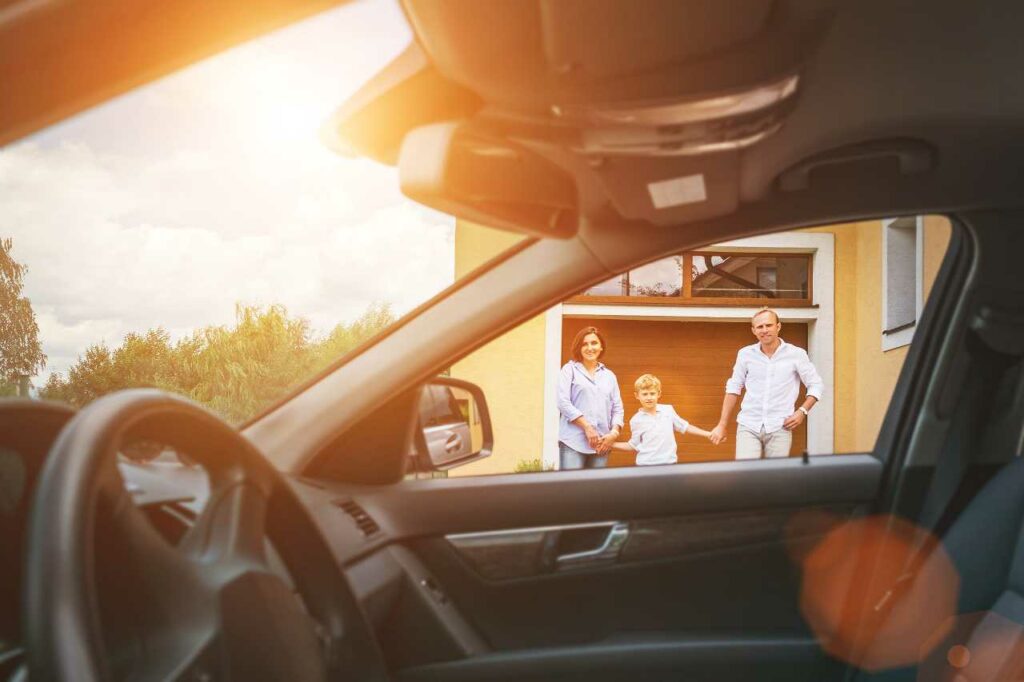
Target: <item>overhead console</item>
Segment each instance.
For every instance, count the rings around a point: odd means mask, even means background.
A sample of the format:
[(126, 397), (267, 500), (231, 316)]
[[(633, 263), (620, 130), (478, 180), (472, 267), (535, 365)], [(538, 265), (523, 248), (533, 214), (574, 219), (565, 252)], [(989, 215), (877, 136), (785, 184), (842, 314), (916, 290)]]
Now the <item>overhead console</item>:
[(832, 3), (795, 0), (748, 0), (722, 5), (693, 0), (656, 0), (638, 5), (628, 0), (542, 0), (519, 3), (402, 1), (417, 41), (345, 104), (325, 131), (334, 148), (398, 165), (403, 191), (414, 200), (470, 220), (545, 237), (571, 237), (584, 222), (639, 220), (665, 225), (729, 214), (738, 206), (738, 153), (780, 130), (799, 98), (802, 67), (832, 20)]

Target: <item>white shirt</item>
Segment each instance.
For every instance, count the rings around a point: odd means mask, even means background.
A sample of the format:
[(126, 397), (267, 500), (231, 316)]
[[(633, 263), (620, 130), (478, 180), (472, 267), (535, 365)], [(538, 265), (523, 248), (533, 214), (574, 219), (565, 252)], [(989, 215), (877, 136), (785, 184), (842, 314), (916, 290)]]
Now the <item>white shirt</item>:
[(666, 404), (657, 404), (655, 416), (640, 410), (630, 420), (631, 435), (629, 442), (637, 451), (636, 465), (672, 464), (677, 462), (677, 449), (673, 430), (685, 433), (689, 427), (689, 423), (677, 415), (673, 407)]
[(822, 379), (809, 359), (805, 350), (780, 340), (780, 345), (770, 359), (761, 351), (759, 342), (739, 349), (732, 375), (726, 384), (726, 393), (739, 395), (746, 388), (737, 420), (740, 424), (758, 433), (763, 427), (767, 434), (782, 429), (784, 420), (794, 412), (801, 381), (807, 388), (807, 395), (821, 400), (824, 387)]

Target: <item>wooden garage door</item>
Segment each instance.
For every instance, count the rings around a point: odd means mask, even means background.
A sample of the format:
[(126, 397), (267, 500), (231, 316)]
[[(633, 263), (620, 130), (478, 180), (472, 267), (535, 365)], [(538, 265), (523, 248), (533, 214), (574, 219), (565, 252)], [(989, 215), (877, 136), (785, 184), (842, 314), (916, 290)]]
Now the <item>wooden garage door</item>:
[[(579, 328), (592, 325), (597, 327), (606, 338), (607, 348), (602, 360), (617, 376), (624, 403), (626, 427), (624, 438), (629, 436), (629, 419), (640, 407), (634, 396), (633, 382), (642, 373), (653, 373), (661, 379), (663, 386), (661, 402), (673, 405), (680, 416), (699, 427), (709, 430), (718, 422), (726, 381), (730, 375), (739, 348), (754, 342), (749, 325), (745, 322), (652, 321), (571, 318), (563, 320), (562, 339), (562, 363), (567, 362), (572, 341)], [(680, 463), (734, 458), (736, 424), (733, 418), (727, 442), (717, 447), (706, 440), (692, 435), (676, 436)], [(807, 324), (784, 323), (782, 338), (803, 348), (807, 348)], [(806, 450), (806, 423), (795, 432), (791, 456), (798, 456)], [(614, 467), (634, 464), (634, 455), (613, 451), (609, 464)]]

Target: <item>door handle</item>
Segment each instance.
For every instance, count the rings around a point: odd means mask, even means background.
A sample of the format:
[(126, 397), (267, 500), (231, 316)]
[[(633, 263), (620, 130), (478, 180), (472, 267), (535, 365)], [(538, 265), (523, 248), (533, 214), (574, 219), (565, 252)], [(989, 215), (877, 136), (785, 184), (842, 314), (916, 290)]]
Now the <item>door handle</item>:
[(462, 446), (462, 439), (458, 434), (452, 433), (446, 440), (444, 448), (445, 447), (446, 452), (450, 454), (459, 450)]
[(628, 522), (614, 522), (610, 527), (601, 545), (594, 549), (563, 554), (556, 557), (556, 563), (558, 570), (595, 563), (605, 563), (617, 559), (628, 539), (630, 532)]

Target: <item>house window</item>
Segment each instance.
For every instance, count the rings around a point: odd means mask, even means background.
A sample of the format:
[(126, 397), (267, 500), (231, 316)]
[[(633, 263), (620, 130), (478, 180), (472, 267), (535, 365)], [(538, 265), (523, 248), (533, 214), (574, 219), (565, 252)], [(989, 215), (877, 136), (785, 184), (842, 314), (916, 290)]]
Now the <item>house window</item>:
[(920, 315), (922, 298), (922, 239), (920, 218), (907, 217), (883, 221), (882, 228), (882, 350), (889, 350), (910, 344), (917, 321)]
[(812, 255), (807, 253), (737, 252), (700, 251), (686, 253), (652, 262), (594, 286), (572, 301), (584, 303), (622, 303), (688, 305), (739, 305), (809, 306), (811, 302)]
[(725, 254), (695, 253), (691, 255), (692, 295), (696, 298), (714, 298), (739, 299), (749, 302), (762, 303), (784, 301), (791, 302), (809, 302), (810, 256), (803, 254), (771, 254), (759, 253)]

